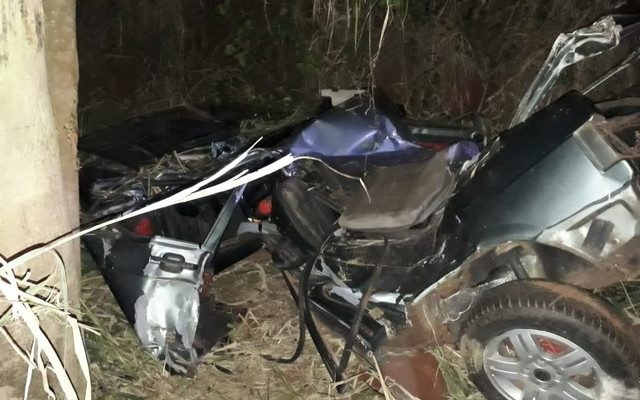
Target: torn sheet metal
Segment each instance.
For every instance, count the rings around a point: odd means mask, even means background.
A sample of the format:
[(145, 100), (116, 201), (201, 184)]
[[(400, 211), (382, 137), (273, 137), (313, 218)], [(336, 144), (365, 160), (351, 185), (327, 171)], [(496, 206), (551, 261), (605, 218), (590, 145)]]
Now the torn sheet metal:
[(143, 293), (135, 303), (135, 330), (143, 345), (173, 370), (180, 373), (186, 373), (194, 368), (197, 360), (197, 355), (193, 345), (199, 318), (199, 309), (200, 305), (199, 290), (202, 285), (202, 275), (204, 266), (201, 262), (204, 253), (197, 244), (160, 237), (155, 237), (150, 241), (151, 255), (143, 273), (147, 280), (143, 288)]
[(194, 243), (157, 236), (149, 242), (150, 252), (149, 260), (142, 274), (146, 279), (141, 294), (135, 302), (134, 328), (144, 347), (148, 349), (172, 370), (179, 373), (185, 374), (195, 370), (197, 358), (194, 342), (200, 318), (200, 290), (203, 285), (204, 270), (210, 256), (216, 252), (226, 229), (242, 196), (246, 184), (233, 191), (217, 218), (202, 246)]
[(295, 156), (310, 156), (319, 158), (347, 172), (353, 173), (362, 172), (369, 165), (393, 165), (413, 159), (429, 158), (432, 154), (409, 139), (410, 134), (401, 117), (390, 100), (381, 95), (372, 96), (362, 95), (352, 98), (331, 109), (314, 120), (286, 145)]
[(612, 16), (607, 16), (597, 21), (590, 26), (582, 28), (570, 33), (563, 33), (559, 35), (542, 66), (529, 86), (519, 104), (512, 121), (510, 127), (522, 122), (535, 112), (540, 103), (556, 81), (562, 71), (567, 67), (583, 60), (597, 55), (605, 51), (615, 48), (620, 42), (622, 26), (617, 24)]
[[(348, 303), (357, 306), (362, 298), (362, 291), (358, 288), (352, 288), (345, 286), (332, 286), (329, 293), (338, 296)], [(384, 303), (404, 306), (405, 304), (404, 295), (399, 293), (387, 292), (376, 292), (371, 295), (370, 300), (371, 303)]]

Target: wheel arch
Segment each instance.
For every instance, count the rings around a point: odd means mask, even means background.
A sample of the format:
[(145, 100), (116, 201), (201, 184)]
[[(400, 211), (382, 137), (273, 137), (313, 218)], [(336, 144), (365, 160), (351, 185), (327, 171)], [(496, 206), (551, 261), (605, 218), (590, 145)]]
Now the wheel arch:
[[(434, 336), (439, 342), (454, 343), (459, 339), (461, 324), (466, 318), (469, 312), (486, 291), (500, 286), (511, 281), (518, 280), (508, 264), (509, 258), (516, 249), (522, 249), (526, 255), (534, 254), (539, 260), (538, 267), (533, 269), (536, 275), (529, 277), (552, 283), (566, 284), (585, 290), (600, 289), (617, 283), (623, 279), (628, 279), (639, 274), (640, 263), (627, 260), (626, 265), (631, 265), (629, 269), (620, 269), (619, 273), (613, 273), (606, 262), (594, 263), (565, 249), (530, 241), (513, 241), (496, 244), (473, 253), (455, 270), (445, 276), (410, 302), (407, 308), (407, 316), (415, 329), (428, 336)], [(436, 325), (446, 327), (443, 331), (433, 332), (434, 320)], [(640, 248), (640, 244), (636, 243), (630, 247)]]
[(586, 289), (598, 289), (613, 285), (621, 280), (640, 274), (640, 268), (636, 268), (635, 271), (625, 270), (617, 273), (611, 269), (607, 261), (594, 262), (565, 249), (532, 241), (521, 241), (500, 243), (473, 255), (464, 262), (461, 269), (462, 276), (466, 276), (464, 286), (471, 287), (477, 287), (490, 281), (500, 275), (499, 271), (511, 270), (514, 257), (518, 257), (527, 261), (524, 266), (529, 277), (570, 284)]

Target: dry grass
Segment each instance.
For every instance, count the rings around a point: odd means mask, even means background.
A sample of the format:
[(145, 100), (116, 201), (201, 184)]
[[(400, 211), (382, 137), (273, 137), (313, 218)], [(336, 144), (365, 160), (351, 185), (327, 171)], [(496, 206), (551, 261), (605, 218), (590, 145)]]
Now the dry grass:
[[(468, 113), (480, 113), (488, 119), (495, 130), (505, 128), (521, 96), (545, 57), (557, 35), (591, 23), (613, 5), (611, 1), (597, 0), (586, 3), (579, 0), (541, 2), (532, 0), (515, 2), (499, 0), (476, 1), (470, 0), (457, 1), (439, 0), (426, 3), (408, 0), (388, 0), (381, 2), (370, 0), (315, 0), (313, 10), (314, 21), (319, 28), (310, 42), (309, 51), (319, 55), (318, 84), (322, 87), (361, 87), (368, 84), (374, 84), (404, 106), (411, 115), (447, 123)], [(593, 75), (592, 68), (580, 66), (568, 73), (560, 83), (560, 92), (586, 84)]]
[[(587, 3), (573, 0), (547, 2), (529, 1), (509, 2), (492, 0), (480, 2), (470, 1), (432, 1), (430, 13), (424, 21), (407, 21), (408, 29), (415, 33), (415, 45), (410, 54), (413, 65), (404, 79), (409, 86), (403, 92), (403, 102), (411, 113), (441, 120), (445, 120), (471, 112), (478, 112), (493, 122), (493, 128), (500, 129), (506, 125), (527, 85), (541, 64), (556, 36), (561, 32), (565, 32), (590, 23), (610, 6), (610, 2), (595, 0)], [(563, 81), (564, 90), (574, 84), (579, 77)]]
[(464, 361), (458, 351), (447, 345), (430, 350), (430, 352), (439, 363), (439, 370), (445, 382), (448, 391), (447, 398), (450, 400), (481, 400), (484, 398), (477, 390), (468, 378)]
[(617, 308), (629, 317), (636, 325), (640, 325), (640, 279), (636, 279), (617, 283), (619, 284), (601, 291), (597, 293), (606, 298), (613, 306)]

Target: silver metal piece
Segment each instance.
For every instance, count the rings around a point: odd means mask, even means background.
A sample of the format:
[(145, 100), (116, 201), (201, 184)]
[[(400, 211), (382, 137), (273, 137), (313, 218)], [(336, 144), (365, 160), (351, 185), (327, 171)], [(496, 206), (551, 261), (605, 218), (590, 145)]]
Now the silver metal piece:
[(622, 157), (607, 141), (604, 134), (598, 128), (596, 123), (603, 122), (604, 118), (595, 114), (591, 120), (586, 122), (575, 131), (573, 135), (580, 147), (590, 160), (601, 172), (605, 172), (615, 164), (622, 159)]
[[(177, 372), (186, 373), (189, 367), (194, 366), (197, 358), (193, 343), (199, 318), (199, 290), (202, 284), (201, 270), (203, 263), (200, 262), (203, 252), (197, 244), (156, 236), (150, 242), (151, 256), (143, 274), (148, 278), (143, 288), (143, 293), (135, 302), (135, 330), (143, 345), (157, 357), (164, 360), (167, 365)], [(172, 268), (167, 268), (165, 264), (169, 258)]]
[(482, 248), (491, 248), (506, 241), (537, 241), (538, 236), (558, 223), (566, 220), (585, 208), (597, 209), (592, 207), (596, 204), (604, 205), (609, 199), (622, 191), (635, 177), (634, 166), (627, 160), (622, 160), (612, 166), (604, 172), (599, 171), (578, 144), (575, 138), (571, 137), (560, 145), (531, 169), (526, 172), (504, 190), (490, 209), (484, 210), (478, 217), (478, 226), (500, 227), (500, 229), (490, 229), (482, 235), (478, 246)]
[[(362, 293), (360, 290), (343, 286), (337, 286), (333, 285), (329, 293), (338, 296), (350, 304), (354, 305), (358, 305), (360, 300), (362, 297)], [(404, 297), (401, 293), (385, 292), (376, 292), (371, 295), (369, 302), (374, 303), (378, 303), (398, 305), (405, 305)]]
[(605, 382), (609, 379), (596, 360), (585, 350), (570, 340), (549, 332), (530, 329), (514, 329), (501, 334), (490, 341), (485, 348), (483, 356), (484, 369), (490, 381), (500, 394), (510, 400), (578, 399), (584, 400), (604, 398)]
[(570, 33), (563, 33), (559, 35), (546, 59), (529, 86), (520, 102), (512, 120), (510, 127), (522, 122), (534, 113), (542, 100), (556, 81), (560, 73), (567, 67), (588, 58), (592, 57), (617, 46), (620, 41), (620, 34), (622, 27), (616, 23), (612, 16), (607, 16), (597, 21), (590, 26), (582, 28)]
[(233, 190), (222, 209), (220, 211), (208, 235), (205, 239), (201, 247), (205, 252), (213, 253), (217, 250), (222, 240), (222, 237), (230, 222), (248, 184), (245, 184)]
[(279, 234), (276, 225), (270, 222), (265, 221), (257, 222), (244, 221), (240, 223), (235, 235), (240, 235), (244, 233), (251, 233), (274, 234)]
[[(538, 236), (536, 242), (545, 244), (571, 252), (592, 263), (597, 264), (607, 257), (615, 252), (637, 235), (639, 229), (637, 222), (640, 217), (640, 200), (632, 184), (627, 187), (615, 194), (602, 199), (598, 202), (592, 204), (571, 217), (554, 226), (547, 229)], [(606, 220), (614, 226), (602, 250), (595, 250), (588, 246), (583, 246), (591, 225), (595, 219)]]
[(516, 279), (512, 271), (507, 269), (499, 276), (488, 282), (475, 287), (465, 287), (445, 299), (442, 299), (438, 305), (444, 323), (455, 322), (459, 320), (466, 312), (470, 310), (475, 303), (477, 298), (485, 292), (500, 285)]
[[(198, 244), (159, 236), (155, 236), (151, 240), (149, 244), (151, 250), (150, 259), (143, 273), (146, 276), (152, 279), (165, 279), (178, 280), (195, 284), (199, 283), (199, 276), (200, 272), (199, 265), (203, 252)], [(163, 258), (170, 254), (176, 255), (182, 258), (185, 266), (179, 273), (167, 271), (163, 266)]]

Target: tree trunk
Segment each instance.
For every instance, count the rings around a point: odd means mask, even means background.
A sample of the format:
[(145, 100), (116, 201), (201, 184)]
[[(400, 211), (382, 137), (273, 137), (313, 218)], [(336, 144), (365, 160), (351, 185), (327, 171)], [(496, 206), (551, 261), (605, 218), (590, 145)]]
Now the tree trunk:
[[(75, 41), (75, 0), (0, 0), (0, 150), (0, 222), (0, 255), (9, 259), (32, 245), (49, 241), (78, 225), (78, 204), (76, 148), (77, 64)], [(0, 337), (0, 399), (22, 399), (27, 365), (9, 346), (7, 341)], [(70, 330), (53, 320), (43, 321), (44, 328), (69, 372), (78, 392), (83, 390), (77, 378), (77, 369)], [(58, 249), (64, 260), (68, 284), (68, 293), (73, 306), (79, 298), (79, 245), (75, 242)], [(42, 255), (16, 274), (29, 270), (31, 280), (37, 281), (51, 273), (52, 258)], [(33, 339), (16, 323), (9, 329), (14, 339), (28, 354)], [(28, 398), (46, 398), (40, 381), (34, 378)], [(7, 310), (6, 303), (0, 312)]]

